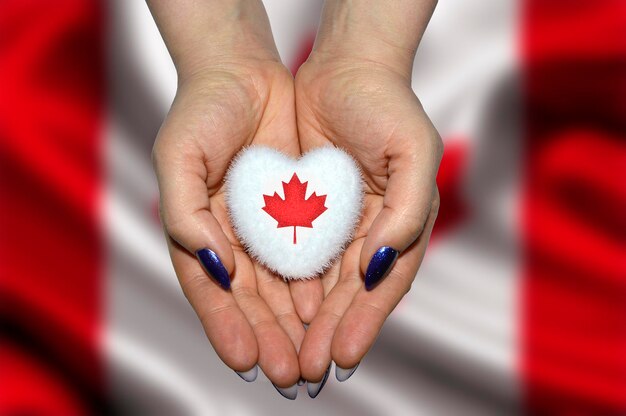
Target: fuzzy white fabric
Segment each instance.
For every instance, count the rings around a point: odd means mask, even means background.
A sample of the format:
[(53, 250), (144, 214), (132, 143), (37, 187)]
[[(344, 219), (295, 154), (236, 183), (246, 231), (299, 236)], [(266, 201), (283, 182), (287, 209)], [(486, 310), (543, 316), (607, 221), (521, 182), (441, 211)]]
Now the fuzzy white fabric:
[[(344, 151), (330, 146), (315, 149), (295, 160), (270, 147), (252, 146), (241, 151), (234, 159), (226, 176), (226, 198), (231, 222), (238, 237), (250, 255), (268, 268), (287, 279), (306, 279), (321, 274), (340, 255), (353, 236), (363, 206), (363, 183), (359, 167), (351, 156)], [(313, 228), (297, 227), (297, 244), (293, 243), (293, 227), (277, 228), (278, 222), (263, 209), (265, 203), (263, 195), (273, 196), (275, 192), (284, 200), (283, 182), (289, 182), (295, 172), (302, 183), (307, 182), (306, 200), (315, 192), (318, 196), (327, 195), (324, 205), (328, 208), (312, 222)]]

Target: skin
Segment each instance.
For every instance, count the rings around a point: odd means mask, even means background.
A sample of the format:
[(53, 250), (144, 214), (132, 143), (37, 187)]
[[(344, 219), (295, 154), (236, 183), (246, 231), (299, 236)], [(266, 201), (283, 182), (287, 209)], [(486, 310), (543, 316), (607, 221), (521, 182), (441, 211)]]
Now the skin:
[[(258, 364), (271, 381), (280, 387), (292, 386), (300, 377), (297, 353), (304, 335), (304, 328), (293, 303), (288, 284), (255, 264), (243, 250), (228, 221), (222, 180), (232, 157), (244, 146), (258, 144), (271, 146), (295, 157), (299, 154), (295, 116), (293, 78), (280, 61), (262, 5), (252, 2), (223, 4), (223, 9), (207, 7), (206, 3), (151, 1), (150, 6), (178, 70), (179, 84), (175, 100), (160, 130), (153, 149), (153, 159), (161, 196), (160, 212), (173, 264), (184, 293), (196, 312), (212, 345), (225, 364), (236, 371), (246, 371)], [(231, 276), (231, 291), (225, 291), (207, 276), (192, 253), (206, 246), (217, 253)], [(196, 35), (196, 31), (205, 31), (216, 27), (210, 43)], [(240, 33), (221, 33), (219, 27), (247, 27)], [(175, 24), (179, 18), (188, 24), (182, 30)], [(223, 23), (211, 25), (213, 19)]]
[[(439, 200), (435, 179), (443, 149), (441, 140), (411, 88), (412, 63), (419, 39), (414, 36), (422, 33), (433, 9), (414, 7), (418, 2), (393, 2), (397, 8), (389, 10), (386, 2), (337, 2), (326, 2), (322, 23), (313, 52), (296, 76), (296, 111), (299, 140), (302, 152), (327, 144), (333, 144), (349, 151), (362, 167), (366, 187), (364, 215), (354, 240), (347, 249), (340, 262), (320, 279), (324, 294), (324, 300), (307, 331), (299, 355), (300, 368), (304, 378), (311, 381), (320, 381), (332, 358), (340, 368), (351, 368), (358, 364), (372, 345), (387, 317), (410, 288), (425, 252), (438, 210)], [(387, 278), (371, 292), (364, 288), (363, 277), (372, 256), (381, 246), (390, 246), (400, 251), (401, 255)], [(391, 19), (410, 36), (403, 40), (389, 23), (381, 23), (377, 17), (382, 15)]]
[[(185, 296), (198, 314), (211, 344), (227, 366), (237, 371), (247, 371), (257, 363), (272, 382), (280, 387), (292, 386), (301, 377), (313, 382), (320, 381), (332, 358), (342, 369), (355, 366), (369, 350), (386, 318), (410, 287), (425, 251), (439, 205), (435, 179), (442, 151), (441, 141), (410, 87), (411, 67), (417, 45), (434, 7), (433, 0), (385, 2), (327, 1), (313, 53), (294, 79), (279, 59), (262, 2), (227, 0), (211, 2), (151, 0), (147, 1), (176, 66), (179, 79), (176, 97), (155, 142), (153, 158), (161, 195), (160, 210), (171, 258)], [(254, 262), (243, 250), (227, 219), (222, 181), (231, 159), (244, 145), (257, 144), (269, 145), (295, 157), (313, 148), (331, 143), (344, 148), (361, 163), (366, 184), (365, 212), (356, 236), (340, 261), (319, 279), (286, 283)], [(363, 276), (372, 255), (380, 246), (392, 246), (402, 253), (388, 277), (372, 292), (364, 289)], [(217, 253), (231, 276), (231, 291), (225, 291), (207, 276), (192, 253), (206, 246)], [(306, 335), (302, 323), (311, 323)]]

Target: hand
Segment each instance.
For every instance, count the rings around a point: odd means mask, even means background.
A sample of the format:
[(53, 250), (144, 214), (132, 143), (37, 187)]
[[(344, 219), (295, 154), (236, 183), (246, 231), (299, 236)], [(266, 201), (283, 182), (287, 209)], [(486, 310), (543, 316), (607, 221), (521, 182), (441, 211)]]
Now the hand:
[[(300, 368), (304, 379), (315, 382), (321, 380), (332, 359), (341, 369), (350, 369), (358, 365), (373, 343), (387, 317), (410, 288), (425, 252), (438, 210), (439, 200), (435, 179), (443, 149), (441, 140), (413, 92), (410, 84), (412, 56), (396, 55), (384, 49), (368, 50), (366, 56), (359, 56), (360, 49), (356, 46), (344, 51), (339, 50), (337, 35), (343, 31), (335, 26), (326, 29), (323, 22), (316, 48), (296, 76), (296, 109), (300, 146), (303, 153), (313, 148), (329, 144), (339, 146), (353, 155), (362, 167), (366, 190), (364, 214), (354, 240), (348, 247), (340, 261), (321, 278), (325, 298), (308, 329), (299, 354)], [(332, 39), (326, 38), (325, 31), (334, 34)], [(334, 43), (332, 48), (325, 47), (328, 42)], [(324, 15), (332, 14), (327, 8)], [(377, 251), (376, 260), (371, 261)]]
[[(177, 28), (174, 36), (168, 33), (169, 2), (151, 4), (178, 69), (179, 85), (175, 100), (154, 144), (153, 158), (161, 195), (160, 212), (172, 261), (184, 293), (200, 318), (209, 340), (224, 363), (250, 380), (255, 376), (256, 363), (276, 386), (283, 388), (294, 386), (300, 377), (297, 352), (304, 335), (304, 328), (292, 301), (288, 284), (272, 275), (249, 258), (234, 234), (229, 222), (225, 205), (223, 178), (233, 156), (244, 146), (255, 144), (269, 145), (297, 158), (299, 151), (295, 119), (293, 77), (282, 64), (275, 49), (256, 19), (247, 33), (264, 33), (260, 40), (248, 39), (219, 52), (209, 51), (204, 62), (201, 58), (202, 45), (194, 44), (193, 53), (184, 55), (190, 41), (180, 41), (181, 31)], [(187, 29), (194, 30), (194, 18), (204, 10), (182, 9), (189, 13)], [(241, 28), (234, 33), (223, 36), (224, 42), (230, 42), (242, 32)], [(210, 257), (203, 263), (209, 274), (204, 271), (195, 255), (200, 250), (198, 259)], [(207, 21), (200, 18), (202, 30), (206, 30)], [(221, 36), (213, 36), (213, 43), (220, 43)], [(165, 15), (165, 22), (159, 19), (160, 13)], [(256, 10), (250, 16), (258, 16), (260, 12)], [(250, 7), (254, 4), (247, 1), (245, 7)], [(294, 387), (285, 394), (294, 393)], [(217, 12), (212, 8), (210, 16)]]
[[(281, 387), (293, 386), (300, 377), (296, 351), (304, 334), (303, 326), (295, 311), (287, 284), (269, 273), (250, 259), (235, 236), (228, 220), (224, 196), (223, 179), (230, 160), (244, 145), (265, 144), (297, 157), (300, 148), (292, 138), (296, 136), (293, 107), (285, 104), (293, 101), (292, 78), (286, 69), (276, 62), (234, 62), (217, 69), (214, 65), (210, 71), (203, 72), (181, 82), (176, 98), (154, 145), (154, 163), (161, 193), (160, 211), (173, 264), (184, 292), (201, 320), (208, 337), (221, 359), (230, 367), (239, 372), (250, 370), (258, 363), (270, 380)], [(230, 292), (209, 278), (194, 255), (199, 250), (207, 248), (215, 252), (232, 279)]]

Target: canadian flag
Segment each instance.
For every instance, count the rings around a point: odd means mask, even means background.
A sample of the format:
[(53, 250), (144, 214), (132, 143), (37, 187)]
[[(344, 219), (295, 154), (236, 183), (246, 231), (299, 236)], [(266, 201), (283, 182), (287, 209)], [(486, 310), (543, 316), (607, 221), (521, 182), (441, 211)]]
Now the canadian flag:
[[(295, 406), (278, 395), (265, 377), (247, 385), (219, 361), (177, 284), (156, 215), (157, 189), (150, 162), (151, 144), (175, 92), (176, 74), (145, 3), (136, 1), (42, 0), (5, 0), (0, 3), (0, 403), (1, 415), (34, 414), (69, 415), (81, 414), (212, 415), (251, 414), (509, 414), (626, 414), (626, 3), (622, 0), (450, 0), (439, 3), (416, 58), (412, 85), (445, 141), (446, 149), (438, 179), (443, 202), (433, 240), (412, 289), (387, 322), (377, 342), (353, 377), (342, 385), (331, 380), (314, 404)], [(295, 71), (310, 50), (320, 12), (320, 1), (265, 1), (282, 59)]]

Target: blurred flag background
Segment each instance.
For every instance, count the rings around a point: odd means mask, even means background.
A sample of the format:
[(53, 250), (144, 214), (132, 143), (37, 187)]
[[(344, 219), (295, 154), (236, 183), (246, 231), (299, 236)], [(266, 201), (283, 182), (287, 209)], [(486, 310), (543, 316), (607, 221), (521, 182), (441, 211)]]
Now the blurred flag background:
[[(349, 381), (340, 384), (332, 378), (318, 398), (312, 401), (302, 391), (295, 403), (282, 399), (263, 376), (249, 385), (221, 363), (210, 346), (173, 273), (157, 217), (157, 189), (150, 162), (151, 145), (176, 91), (176, 73), (144, 1), (2, 0), (0, 8), (0, 414), (275, 415), (357, 414), (361, 415), (626, 414), (626, 3), (622, 0), (450, 0), (439, 3), (416, 58), (413, 80), (415, 90), (445, 141), (445, 153), (438, 179), (442, 202), (433, 240), (414, 286), (386, 324), (375, 346)], [(319, 0), (265, 1), (282, 59), (294, 72), (306, 58), (314, 38), (322, 4)]]

